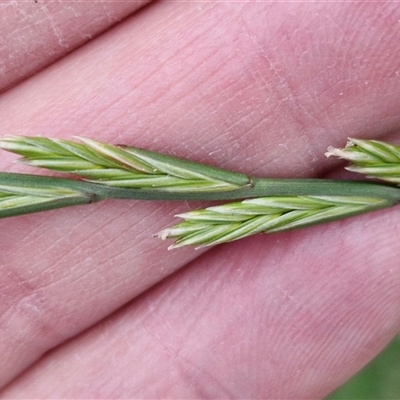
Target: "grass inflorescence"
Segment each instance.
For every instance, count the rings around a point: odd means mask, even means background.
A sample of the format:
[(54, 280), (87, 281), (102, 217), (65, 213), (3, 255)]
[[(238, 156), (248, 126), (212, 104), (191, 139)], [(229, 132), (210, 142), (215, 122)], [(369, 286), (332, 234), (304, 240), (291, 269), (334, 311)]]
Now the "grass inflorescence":
[[(241, 200), (177, 215), (185, 221), (162, 231), (158, 236), (163, 239), (174, 239), (175, 243), (170, 248), (192, 245), (199, 247), (208, 246), (236, 240), (258, 233), (272, 233), (331, 221), (395, 205), (400, 201), (400, 189), (393, 185), (355, 181), (276, 179), (258, 178), (150, 151), (128, 146), (116, 146), (85, 138), (79, 138), (78, 142), (40, 137), (10, 137), (0, 140), (0, 148), (21, 155), (21, 161), (29, 165), (69, 174), (79, 179), (51, 177), (25, 174), (0, 173), (0, 218), (73, 205), (89, 203), (109, 198), (155, 200)], [(351, 162), (347, 169), (396, 184), (400, 184), (400, 147), (379, 141), (352, 139), (344, 149), (329, 148), (327, 155), (341, 158)]]

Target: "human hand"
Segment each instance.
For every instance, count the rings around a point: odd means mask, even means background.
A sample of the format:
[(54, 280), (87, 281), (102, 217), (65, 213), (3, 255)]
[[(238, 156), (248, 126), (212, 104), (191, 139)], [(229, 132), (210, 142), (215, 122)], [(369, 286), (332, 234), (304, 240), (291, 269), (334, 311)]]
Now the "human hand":
[[(199, 206), (185, 203), (109, 201), (89, 206), (64, 209), (0, 221), (1, 312), (2, 398), (321, 398), (337, 387), (375, 356), (399, 330), (400, 270), (398, 261), (399, 213), (396, 208), (294, 232), (254, 237), (207, 250), (181, 249), (167, 252), (167, 245), (152, 236), (173, 221), (173, 215)], [(400, 64), (398, 54), (400, 12), (395, 4), (317, 3), (178, 3), (164, 1), (153, 4), (45, 70), (1, 96), (0, 107), (3, 134), (26, 134), (68, 138), (79, 135), (151, 149), (259, 176), (272, 177), (313, 177), (338, 174), (323, 154), (328, 145), (343, 146), (347, 136), (395, 140), (399, 127)], [(50, 5), (36, 4), (56, 28), (68, 26), (65, 4)], [(27, 172), (23, 166), (10, 165), (14, 156), (1, 153), (0, 170)], [(37, 59), (46, 59), (51, 52), (45, 44), (37, 49)], [(14, 34), (20, 35), (26, 25), (13, 24)], [(23, 40), (13, 54), (24, 58)], [(44, 30), (40, 20), (32, 32)], [(121, 4), (109, 2), (107, 12)], [(50, 48), (56, 49), (59, 42), (49, 43)]]

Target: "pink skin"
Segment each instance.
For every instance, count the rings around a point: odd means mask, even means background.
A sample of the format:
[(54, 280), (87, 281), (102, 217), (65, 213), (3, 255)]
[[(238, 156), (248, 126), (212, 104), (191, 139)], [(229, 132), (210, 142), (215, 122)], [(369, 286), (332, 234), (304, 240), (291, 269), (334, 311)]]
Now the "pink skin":
[(28, 2), (8, 1), (0, 2), (1, 35), (0, 44), (0, 69), (1, 73), (0, 86), (0, 92), (4, 91), (43, 69), (89, 41), (130, 15), (150, 1), (120, 2), (68, 2), (63, 5), (53, 2), (36, 0)]
[[(394, 209), (284, 234), (259, 236), (202, 251), (187, 248), (167, 252), (168, 244), (152, 237), (154, 233), (177, 221), (172, 216), (202, 204), (110, 201), (102, 203), (0, 220), (0, 341), (2, 398), (321, 398), (339, 386), (381, 351), (400, 329), (399, 209)], [(1, 134), (23, 134), (67, 138), (77, 135), (152, 149), (256, 175), (275, 177), (316, 177), (328, 172), (335, 177), (337, 162), (322, 156), (328, 145), (343, 146), (347, 136), (396, 140), (400, 126), (399, 8), (394, 2), (366, 3), (175, 2), (161, 1), (150, 5), (0, 97)], [(42, 35), (50, 22), (61, 31), (61, 40), (81, 28), (72, 26), (62, 1), (48, 6), (39, 0), (38, 4), (14, 3), (2, 11), (15, 35)], [(22, 63), (31, 57), (22, 39), (1, 50), (3, 58)], [(34, 54), (45, 65), (52, 61), (49, 49), (60, 50), (54, 35), (44, 35)], [(22, 10), (46, 10), (30, 28), (10, 11), (18, 7)], [(27, 172), (33, 169), (12, 163), (14, 156), (1, 152), (0, 170)], [(28, 77), (22, 68), (1, 77), (2, 88)], [(88, 22), (94, 18), (88, 11), (85, 35), (106, 30), (100, 14), (97, 25)], [(108, 12), (121, 12), (121, 2), (107, 2)]]

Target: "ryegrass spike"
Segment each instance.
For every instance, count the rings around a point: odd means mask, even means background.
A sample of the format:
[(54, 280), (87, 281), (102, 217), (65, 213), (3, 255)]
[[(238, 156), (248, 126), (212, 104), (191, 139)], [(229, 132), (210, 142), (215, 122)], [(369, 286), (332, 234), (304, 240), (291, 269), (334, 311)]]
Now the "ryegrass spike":
[(345, 148), (337, 149), (329, 146), (327, 153), (325, 153), (327, 157), (334, 156), (349, 161), (350, 165), (346, 167), (347, 170), (363, 174), (370, 178), (374, 178), (393, 183), (400, 184), (400, 147), (396, 145), (374, 140), (349, 139)]
[(249, 179), (246, 175), (208, 166), (145, 150), (126, 146), (114, 146), (87, 138), (78, 138), (81, 143), (65, 140), (40, 137), (16, 137), (0, 139), (0, 148), (21, 155), (24, 163), (61, 172), (74, 174), (88, 181), (121, 188), (130, 188), (184, 193), (195, 192), (215, 192), (236, 190), (249, 185)]
[(158, 236), (162, 239), (176, 239), (175, 243), (171, 245), (169, 249), (190, 245), (202, 247), (228, 242), (259, 233), (273, 233), (313, 225), (370, 211), (388, 206), (388, 202), (383, 199), (367, 197), (335, 196), (289, 196), (285, 197), (268, 197), (249, 199), (242, 201), (189, 212), (177, 215), (185, 221), (160, 232)]

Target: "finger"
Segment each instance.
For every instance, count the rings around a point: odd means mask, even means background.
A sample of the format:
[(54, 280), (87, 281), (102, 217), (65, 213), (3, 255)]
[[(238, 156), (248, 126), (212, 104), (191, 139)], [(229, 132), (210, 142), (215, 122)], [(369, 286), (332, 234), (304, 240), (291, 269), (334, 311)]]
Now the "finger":
[(4, 91), (36, 73), (105, 31), (143, 6), (150, 1), (132, 2), (51, 2), (38, 0), (27, 2), (1, 2), (0, 7), (1, 33), (3, 44), (0, 48), (0, 69), (2, 73), (0, 80), (0, 92)]
[(0, 394), (2, 398), (92, 398), (96, 397), (125, 398), (323, 398), (357, 371), (382, 349), (400, 328), (399, 308), (400, 304), (399, 231), (395, 221), (400, 215), (398, 211), (385, 211), (352, 220), (285, 234), (248, 239), (239, 244), (224, 245), (195, 261), (187, 268), (164, 282), (115, 315), (46, 356)]
[[(205, 4), (201, 10), (188, 3), (157, 3), (157, 7), (142, 13), (139, 21), (128, 21), (62, 62), (29, 80), (21, 87), (4, 95), (0, 113), (4, 132), (64, 137), (78, 133), (117, 143), (133, 144), (156, 150), (170, 149), (175, 154), (250, 173), (257, 172), (274, 176), (313, 176), (329, 166), (317, 153), (334, 140), (344, 139), (350, 129), (381, 135), (398, 125), (397, 104), (399, 85), (386, 65), (395, 60), (393, 54), (398, 42), (390, 27), (397, 23), (396, 14), (388, 2), (380, 6), (384, 22), (375, 21), (380, 35), (390, 34), (390, 40), (385, 41), (386, 59), (371, 65), (362, 65), (361, 72), (376, 77), (373, 83), (355, 88), (358, 79), (353, 74), (343, 81), (348, 62), (335, 64), (334, 78), (325, 71), (330, 63), (346, 54), (372, 55), (365, 43), (371, 27), (363, 22), (358, 26), (349, 50), (336, 44), (326, 56), (317, 52), (307, 68), (289, 69), (298, 57), (290, 46), (278, 46), (295, 27), (307, 33), (310, 23), (320, 35), (312, 38), (305, 34), (295, 38), (317, 49), (324, 48), (327, 39), (323, 34), (329, 27), (330, 39), (335, 44), (343, 34), (327, 23), (332, 16), (363, 11), (361, 21), (370, 21), (377, 8), (329, 4), (328, 8), (299, 4), (293, 10), (259, 3), (248, 7), (237, 3)], [(102, 204), (1, 221), (3, 265), (5, 279), (2, 283), (8, 300), (3, 304), (3, 339), (4, 382), (52, 347), (83, 330), (200, 254), (189, 249), (166, 253), (166, 245), (157, 242), (151, 236), (172, 221), (171, 213), (188, 210), (189, 205), (142, 203), (109, 202)], [(290, 10), (305, 16), (310, 14), (310, 6), (315, 13), (314, 20), (290, 18)], [(14, 171), (18, 168), (10, 165), (11, 158), (0, 159), (2, 166)], [(281, 30), (278, 20), (283, 24), (289, 19), (293, 25)], [(385, 94), (377, 105), (376, 97), (385, 89)], [(334, 94), (339, 85), (345, 94)], [(309, 111), (318, 106), (322, 108), (317, 112)], [(305, 63), (310, 53), (303, 54)]]

